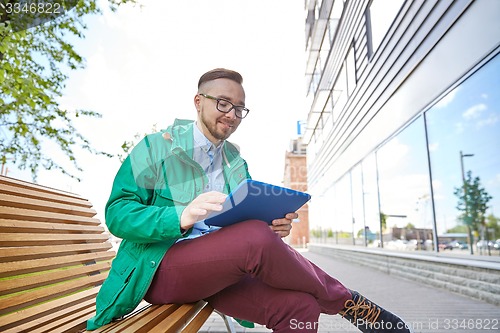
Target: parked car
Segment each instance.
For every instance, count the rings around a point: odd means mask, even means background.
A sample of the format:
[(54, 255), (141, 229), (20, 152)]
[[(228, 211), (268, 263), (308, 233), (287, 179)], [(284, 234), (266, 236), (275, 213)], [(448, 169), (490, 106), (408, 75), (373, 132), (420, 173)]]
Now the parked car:
[(454, 248), (449, 244), (451, 243), (439, 243), (438, 248), (439, 246), (439, 250), (451, 250)]
[(463, 250), (468, 249), (468, 244), (462, 241), (451, 241), (451, 242), (447, 244), (452, 248), (449, 249), (453, 250), (454, 249), (458, 249)]
[(500, 238), (499, 240), (493, 241), (481, 240), (476, 243), (478, 249), (488, 249), (486, 248), (495, 249), (500, 249)]

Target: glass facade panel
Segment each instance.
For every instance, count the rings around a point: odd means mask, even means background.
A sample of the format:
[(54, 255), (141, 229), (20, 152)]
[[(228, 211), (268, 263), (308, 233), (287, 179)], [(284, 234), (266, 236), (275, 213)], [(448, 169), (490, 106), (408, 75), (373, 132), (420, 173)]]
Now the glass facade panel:
[(432, 250), (433, 226), (430, 184), (423, 117), (420, 117), (377, 151), (377, 160), (379, 176), (380, 203), (382, 220), (384, 225), (383, 234), (384, 247), (402, 250), (414, 250), (427, 249)]
[(366, 235), (366, 245), (369, 246), (378, 247), (380, 238), (380, 215), (378, 193), (377, 174), (377, 170), (375, 154), (371, 154), (365, 158), (362, 163), (363, 196), (364, 206), (365, 225)]
[[(488, 252), (488, 242), (490, 251), (500, 251), (493, 241), (500, 239), (499, 217), (500, 199), (500, 156), (499, 152), (500, 134), (500, 55), (497, 56), (449, 93), (430, 109), (426, 113), (437, 225), (442, 250), (463, 250), (458, 252)], [(469, 190), (467, 200), (462, 200), (464, 179)], [(467, 225), (471, 225), (472, 243)], [(453, 247), (449, 247), (450, 241), (455, 241)], [(463, 209), (467, 209), (468, 214), (464, 215)], [(468, 183), (469, 173), (472, 181)], [(486, 203), (484, 207), (480, 207), (482, 203)], [(461, 245), (457, 242), (465, 242)]]
[(353, 243), (355, 245), (365, 245), (365, 221), (364, 210), (363, 187), (363, 182), (361, 164), (359, 164), (351, 170), (351, 174), (352, 202), (352, 212), (353, 234), (354, 234)]
[(351, 184), (350, 174), (346, 174), (334, 185), (334, 201), (333, 203), (335, 215), (334, 224), (332, 225), (335, 237), (335, 243), (345, 245), (352, 245), (353, 243), (352, 237), (353, 227), (352, 219)]

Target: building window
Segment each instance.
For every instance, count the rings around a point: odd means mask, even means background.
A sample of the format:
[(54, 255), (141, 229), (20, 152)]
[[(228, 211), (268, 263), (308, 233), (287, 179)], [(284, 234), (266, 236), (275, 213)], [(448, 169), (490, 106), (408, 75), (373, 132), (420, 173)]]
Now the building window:
[(355, 52), (353, 46), (351, 46), (345, 62), (346, 63), (347, 73), (347, 88), (348, 96), (351, 96), (356, 86), (357, 81), (356, 76)]
[(370, 42), (369, 53), (370, 58), (376, 52), (398, 13), (404, 2), (404, 0), (394, 0), (390, 1), (382, 0), (373, 0), (368, 8), (366, 21), (368, 25), (369, 39)]
[(331, 224), (334, 233), (335, 243), (345, 245), (353, 245), (353, 223), (351, 191), (351, 184), (350, 173), (347, 173), (338, 181), (334, 185), (334, 201), (331, 203), (335, 213), (335, 217)]
[[(466, 242), (457, 250), (465, 253), (470, 253), (472, 243), (472, 252), (487, 254), (489, 241), (500, 239), (500, 156), (498, 146), (500, 139), (500, 78), (500, 54), (493, 59), (465, 81), (450, 92), (426, 112), (429, 146), (438, 234), (440, 236), (442, 249), (448, 248), (445, 243), (451, 240)], [(464, 181), (470, 177), (472, 181), (470, 190), (482, 190), (483, 195), (471, 193), (467, 200), (461, 199)], [(472, 242), (469, 238), (467, 225), (471, 226)], [(500, 250), (491, 247), (489, 255), (494, 250), (498, 256)], [(469, 214), (463, 213), (466, 208)], [(480, 206), (486, 201), (485, 207)]]
[(365, 231), (366, 242), (365, 243), (367, 246), (378, 247), (380, 246), (379, 239), (380, 241), (380, 217), (378, 193), (377, 174), (376, 158), (374, 152), (365, 158), (362, 162), (363, 204), (364, 209)]
[(337, 28), (338, 28), (338, 24), (343, 12), (344, 6), (344, 1), (342, 0), (335, 0), (332, 9), (328, 23), (328, 36), (331, 42), (334, 39)]
[(383, 235), (384, 247), (399, 250), (433, 250), (433, 234), (434, 224), (432, 210), (430, 183), (423, 117), (419, 118), (379, 149), (377, 153), (377, 160), (379, 179), (380, 207), (380, 213), (383, 224)]
[(334, 120), (336, 121), (340, 118), (341, 112), (347, 102), (348, 97), (347, 92), (347, 77), (345, 65), (343, 65), (335, 83), (331, 94), (334, 106), (333, 110), (334, 114)]

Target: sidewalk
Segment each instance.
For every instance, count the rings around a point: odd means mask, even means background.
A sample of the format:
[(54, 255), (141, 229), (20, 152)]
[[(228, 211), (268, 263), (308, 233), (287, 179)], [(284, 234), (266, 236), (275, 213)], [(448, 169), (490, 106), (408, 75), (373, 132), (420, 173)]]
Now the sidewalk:
[[(381, 306), (397, 314), (405, 320), (414, 333), (473, 332), (500, 332), (500, 307), (492, 305), (449, 292), (391, 276), (387, 274), (355, 264), (314, 253), (305, 251), (303, 255), (350, 288), (358, 291)], [(319, 332), (359, 332), (356, 328), (339, 316), (333, 316), (321, 315), (319, 323)], [(226, 332), (224, 324), (217, 314), (213, 314), (199, 332)], [(237, 332), (262, 333), (271, 331), (259, 325), (252, 329), (246, 329), (235, 323)]]

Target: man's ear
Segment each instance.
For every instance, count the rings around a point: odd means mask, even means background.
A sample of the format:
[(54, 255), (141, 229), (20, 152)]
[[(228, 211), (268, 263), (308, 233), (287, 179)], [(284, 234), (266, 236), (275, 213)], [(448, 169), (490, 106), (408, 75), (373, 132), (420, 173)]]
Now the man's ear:
[(197, 111), (198, 112), (200, 111), (201, 105), (200, 107), (201, 102), (201, 98), (200, 98), (199, 94), (196, 94), (194, 97), (194, 104)]

